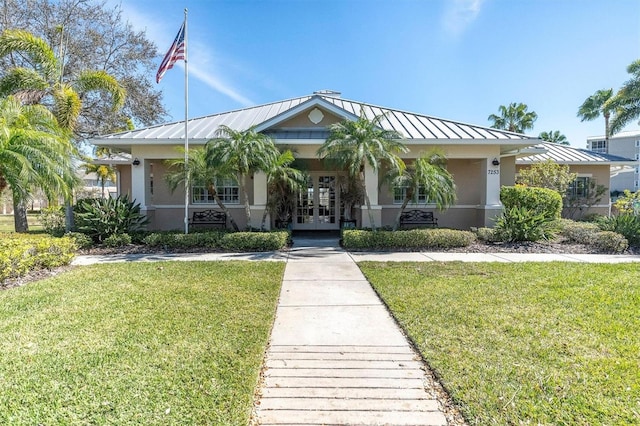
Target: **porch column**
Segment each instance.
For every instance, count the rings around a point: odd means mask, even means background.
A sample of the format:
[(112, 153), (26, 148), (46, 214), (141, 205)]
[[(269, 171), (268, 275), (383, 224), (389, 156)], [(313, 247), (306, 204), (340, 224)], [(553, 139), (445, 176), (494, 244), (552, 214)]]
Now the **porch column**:
[(481, 199), (481, 204), (478, 211), (478, 221), (480, 225), (487, 227), (493, 227), (494, 223), (493, 219), (501, 213), (502, 209), (502, 205), (500, 201), (501, 175), (501, 165), (493, 165), (494, 159), (499, 161), (499, 157), (487, 157), (482, 163), (481, 169), (485, 179), (484, 190)]
[[(379, 184), (378, 172), (373, 170), (367, 163), (365, 166), (365, 184), (368, 196), (370, 201), (373, 219), (377, 228), (381, 225), (382, 207), (378, 205), (379, 200), (378, 193), (378, 182)], [(362, 215), (362, 227), (371, 227), (368, 209), (365, 201), (361, 207)]]
[(151, 202), (150, 181), (150, 162), (144, 158), (136, 157), (140, 163), (139, 165), (131, 165), (131, 199), (140, 205), (141, 214), (146, 215), (150, 222), (147, 229), (155, 229), (154, 224), (155, 208), (147, 203)]
[[(267, 175), (262, 172), (254, 173), (253, 180), (253, 202), (250, 207), (251, 211), (251, 226), (255, 228), (259, 228), (261, 224), (263, 213), (266, 208), (267, 198)], [(268, 215), (266, 221), (265, 227), (269, 230), (270, 219)]]

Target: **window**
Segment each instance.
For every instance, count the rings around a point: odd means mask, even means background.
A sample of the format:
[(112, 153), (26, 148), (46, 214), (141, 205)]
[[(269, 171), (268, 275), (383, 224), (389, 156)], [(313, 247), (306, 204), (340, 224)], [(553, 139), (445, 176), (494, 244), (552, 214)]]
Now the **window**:
[(570, 185), (567, 192), (570, 198), (587, 198), (589, 195), (589, 189), (591, 185), (591, 177), (577, 177)]
[[(406, 196), (408, 187), (404, 186), (395, 186), (394, 189), (394, 199), (393, 203), (402, 205)], [(415, 193), (412, 202), (419, 204), (427, 204), (429, 200), (426, 195), (424, 186), (419, 186), (417, 197)]]
[(599, 140), (597, 141), (592, 141), (590, 142), (592, 151), (602, 153), (607, 153), (607, 148), (606, 141), (604, 140)]
[[(220, 200), (225, 204), (240, 204), (239, 195), (239, 188), (237, 182), (232, 179), (217, 180), (216, 187)], [(192, 202), (195, 204), (210, 204), (215, 202), (213, 195), (209, 193), (208, 189), (203, 186), (194, 186), (192, 189)]]

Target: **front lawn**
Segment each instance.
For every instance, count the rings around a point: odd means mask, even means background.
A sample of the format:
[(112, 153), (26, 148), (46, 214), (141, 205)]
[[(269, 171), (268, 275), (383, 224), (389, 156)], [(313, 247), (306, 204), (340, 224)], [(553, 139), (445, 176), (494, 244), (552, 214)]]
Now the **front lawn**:
[(619, 425), (640, 424), (640, 269), (634, 264), (592, 265), (568, 263), (534, 263), (520, 264), (482, 263), (382, 263), (364, 262), (360, 266), (442, 381), (471, 424), (502, 425), (524, 424)]
[[(14, 215), (6, 215), (0, 214), (0, 232), (15, 232), (14, 219)], [(28, 222), (30, 231), (42, 231), (43, 229), (42, 225), (40, 221), (39, 214), (28, 214), (27, 217)]]
[(158, 424), (167, 425), (184, 424), (239, 425), (248, 423), (253, 400), (253, 394), (274, 314), (284, 266), (279, 262), (165, 262), (98, 265), (78, 268), (53, 278), (0, 292), (0, 424), (23, 425), (46, 424)]

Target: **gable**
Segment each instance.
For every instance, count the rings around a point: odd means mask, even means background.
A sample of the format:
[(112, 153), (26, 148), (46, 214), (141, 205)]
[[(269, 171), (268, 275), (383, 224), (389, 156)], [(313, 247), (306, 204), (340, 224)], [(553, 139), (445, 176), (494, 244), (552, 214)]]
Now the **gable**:
[(329, 125), (343, 121), (344, 118), (337, 115), (323, 107), (314, 105), (301, 111), (300, 113), (280, 123), (278, 123), (269, 129), (295, 130), (296, 129), (325, 128)]

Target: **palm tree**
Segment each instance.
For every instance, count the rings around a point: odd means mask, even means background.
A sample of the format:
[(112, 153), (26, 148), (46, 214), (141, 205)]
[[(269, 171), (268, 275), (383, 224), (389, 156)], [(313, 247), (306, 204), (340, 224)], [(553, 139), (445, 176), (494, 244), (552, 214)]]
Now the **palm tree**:
[(0, 101), (0, 194), (8, 185), (11, 189), (14, 207), (14, 220), (16, 232), (28, 232), (28, 226), (26, 218), (26, 203), (33, 187), (40, 186), (48, 197), (51, 201), (57, 193), (69, 198), (72, 189), (77, 180), (69, 153), (73, 149), (65, 132), (60, 129), (54, 116), (42, 105), (24, 105), (12, 95)]
[(73, 80), (65, 81), (63, 66), (61, 62), (56, 56), (53, 49), (42, 39), (26, 31), (20, 30), (4, 30), (0, 36), (0, 57), (17, 54), (26, 58), (26, 63), (31, 64), (30, 68), (18, 66), (8, 69), (0, 79), (0, 97), (11, 94), (26, 104), (41, 104), (50, 105), (60, 127), (73, 131), (82, 112), (83, 100), (94, 93), (105, 94), (111, 97), (110, 102), (114, 111), (123, 106), (126, 92), (116, 79), (105, 71), (85, 70), (76, 75)]
[(329, 126), (330, 135), (316, 153), (320, 158), (325, 159), (342, 169), (346, 169), (350, 178), (361, 181), (364, 191), (364, 196), (368, 211), (371, 228), (375, 230), (374, 219), (365, 179), (365, 167), (367, 163), (376, 173), (383, 165), (389, 170), (402, 170), (405, 166), (398, 153), (407, 153), (408, 149), (399, 139), (403, 137), (399, 132), (392, 130), (385, 130), (380, 123), (385, 118), (384, 114), (375, 116), (372, 120), (368, 119), (363, 108), (358, 119), (354, 121), (346, 120)]
[(627, 71), (632, 75), (632, 78), (626, 82), (618, 92), (608, 103), (608, 107), (616, 111), (616, 115), (612, 121), (610, 131), (613, 134), (618, 132), (630, 122), (640, 117), (640, 60), (636, 60), (627, 67)]
[(105, 199), (105, 186), (107, 179), (114, 183), (115, 183), (117, 178), (116, 169), (110, 165), (102, 164), (98, 164), (89, 162), (82, 164), (86, 174), (95, 173), (100, 184), (101, 188), (101, 197)]
[(256, 171), (268, 172), (273, 166), (278, 157), (279, 153), (272, 139), (268, 136), (257, 132), (252, 128), (242, 131), (238, 131), (222, 124), (216, 131), (216, 137), (207, 142), (205, 148), (205, 159), (209, 167), (213, 169), (225, 168), (234, 170), (237, 174), (238, 183), (243, 195), (247, 225), (247, 229), (251, 230), (251, 215), (249, 197), (247, 189), (247, 181)]
[(271, 213), (273, 217), (282, 222), (290, 219), (292, 213), (296, 206), (296, 199), (295, 194), (307, 187), (307, 174), (291, 166), (295, 159), (293, 154), (290, 150), (286, 150), (280, 154), (272, 166), (267, 172), (267, 207), (264, 212), (261, 222), (261, 229), (264, 231), (267, 214)]
[(500, 129), (518, 133), (523, 133), (527, 130), (533, 129), (535, 120), (537, 119), (537, 115), (534, 111), (529, 112), (527, 104), (519, 103), (512, 103), (507, 107), (500, 105), (499, 108), (500, 115), (491, 114), (488, 119), (493, 122), (492, 128)]
[(546, 132), (544, 131), (539, 134), (539, 138), (543, 140), (548, 142), (566, 145), (570, 144), (565, 135), (556, 130), (557, 131), (552, 131)]
[(394, 188), (405, 188), (405, 196), (402, 204), (394, 222), (393, 231), (397, 230), (400, 224), (401, 216), (407, 205), (412, 200), (417, 203), (419, 194), (424, 197), (426, 202), (435, 204), (438, 210), (442, 211), (456, 202), (456, 186), (453, 177), (446, 168), (446, 159), (443, 154), (434, 150), (418, 158), (412, 163), (407, 166), (404, 171), (388, 174), (387, 176)]
[(581, 120), (581, 122), (594, 120), (602, 115), (605, 120), (605, 138), (607, 146), (611, 131), (609, 122), (613, 109), (609, 101), (613, 95), (613, 89), (603, 89), (597, 91), (592, 95), (587, 98), (579, 108), (577, 115)]
[[(48, 106), (54, 115), (60, 127), (72, 135), (82, 114), (82, 100), (92, 96), (96, 93), (110, 96), (110, 102), (114, 111), (123, 107), (126, 92), (116, 79), (104, 71), (85, 70), (81, 72), (71, 81), (65, 81), (63, 64), (56, 56), (53, 49), (42, 39), (24, 30), (4, 30), (0, 36), (0, 58), (10, 55), (25, 58), (24, 63), (31, 67), (17, 65), (5, 71), (0, 79), (0, 98), (12, 94), (24, 104), (40, 104)], [(71, 207), (71, 192), (65, 201), (67, 205), (67, 229), (71, 229), (73, 218)], [(19, 220), (27, 223), (26, 211), (13, 212), (24, 216)], [(77, 149), (69, 149), (68, 156), (76, 155)]]
[[(185, 162), (184, 158), (173, 159), (165, 161), (169, 169), (165, 175), (165, 179), (171, 191), (175, 191), (178, 186), (184, 187), (185, 179), (188, 179), (189, 184), (193, 186), (202, 186), (207, 188), (208, 193), (212, 195), (219, 208), (223, 210), (229, 220), (231, 225), (236, 232), (240, 229), (227, 208), (218, 195), (217, 184), (219, 180), (230, 178), (235, 178), (235, 172), (225, 167), (221, 167), (211, 168), (205, 158), (205, 151), (202, 149), (189, 149), (188, 166), (185, 173)], [(184, 154), (184, 148), (177, 149)]]

